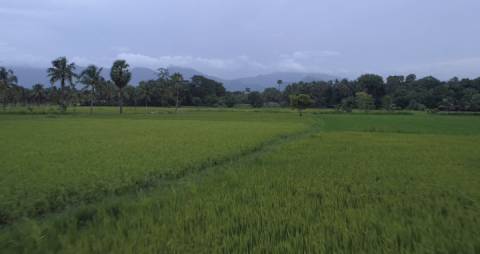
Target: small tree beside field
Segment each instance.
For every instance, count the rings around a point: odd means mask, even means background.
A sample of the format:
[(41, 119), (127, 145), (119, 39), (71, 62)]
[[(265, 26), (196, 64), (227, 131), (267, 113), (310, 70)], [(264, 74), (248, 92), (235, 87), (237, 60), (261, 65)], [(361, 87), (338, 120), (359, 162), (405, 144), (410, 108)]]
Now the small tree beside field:
[(290, 98), (290, 106), (294, 109), (298, 110), (300, 118), (303, 114), (303, 110), (304, 110), (309, 107), (313, 104), (313, 101), (309, 95), (303, 94), (299, 94), (297, 95), (292, 95), (288, 98)]

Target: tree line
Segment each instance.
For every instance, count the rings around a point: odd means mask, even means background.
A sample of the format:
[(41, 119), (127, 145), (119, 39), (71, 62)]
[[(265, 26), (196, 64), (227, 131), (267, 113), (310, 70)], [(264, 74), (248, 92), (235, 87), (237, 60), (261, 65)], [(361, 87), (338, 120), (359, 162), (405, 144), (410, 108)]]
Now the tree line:
[(127, 62), (119, 59), (113, 63), (110, 74), (110, 80), (106, 80), (101, 74), (103, 69), (94, 65), (90, 65), (80, 73), (75, 72), (77, 65), (70, 63), (64, 56), (52, 61), (52, 65), (46, 72), (52, 85), (36, 84), (31, 88), (20, 86), (13, 71), (0, 66), (0, 98), (4, 111), (8, 105), (17, 105), (26, 106), (50, 104), (58, 105), (62, 112), (72, 105), (90, 106), (92, 112), (95, 105), (102, 106), (118, 105), (121, 114), (124, 106), (160, 106), (167, 107), (194, 106), (218, 106), (233, 107), (240, 104), (249, 105), (253, 107), (291, 107), (301, 110), (309, 107), (320, 108), (332, 108), (348, 112), (354, 109), (370, 110), (374, 109), (401, 110), (480, 111), (480, 79), (463, 79), (453, 78), (448, 81), (441, 81), (431, 76), (418, 79), (413, 73), (407, 76), (390, 76), (385, 79), (381, 76), (373, 74), (365, 74), (354, 80), (345, 79), (330, 81), (301, 82), (289, 84), (282, 89), (283, 82), (279, 80), (276, 87), (267, 88), (262, 92), (246, 90), (230, 92), (220, 83), (202, 76), (194, 76), (190, 79), (186, 79), (179, 73), (170, 74), (167, 69), (158, 69), (156, 79), (141, 81), (136, 87), (130, 84), (132, 75)]
[(338, 80), (326, 82), (295, 83), (286, 87), (284, 94), (288, 95), (301, 93), (310, 95), (312, 99), (312, 107), (324, 107), (335, 108), (345, 111), (350, 111), (354, 108), (366, 110), (374, 109), (397, 110), (429, 110), (452, 111), (480, 111), (480, 78), (474, 79), (463, 79), (453, 78), (448, 81), (442, 81), (431, 76), (417, 79), (416, 75), (412, 74), (405, 76), (388, 76), (385, 81), (381, 76), (373, 74), (365, 74), (354, 80)]
[(177, 108), (181, 106), (216, 106), (224, 104), (221, 100), (226, 96), (226, 90), (221, 83), (206, 78), (202, 76), (195, 76), (186, 81), (180, 73), (170, 74), (168, 70), (163, 68), (158, 70), (156, 79), (140, 82), (137, 87), (130, 84), (132, 76), (128, 63), (124, 60), (118, 60), (113, 63), (110, 74), (110, 80), (106, 80), (102, 75), (103, 68), (94, 65), (90, 65), (80, 73), (75, 72), (77, 66), (73, 63), (69, 63), (65, 57), (61, 57), (52, 61), (52, 65), (45, 74), (49, 77), (51, 86), (47, 86), (43, 84), (35, 84), (29, 89), (18, 84), (18, 80), (13, 71), (0, 66), (0, 97), (4, 110), (9, 105), (18, 106), (26, 106), (52, 104), (58, 105), (61, 111), (65, 112), (68, 106), (76, 105), (89, 106), (92, 113), (94, 106), (118, 106), (121, 114), (124, 106), (165, 106)]

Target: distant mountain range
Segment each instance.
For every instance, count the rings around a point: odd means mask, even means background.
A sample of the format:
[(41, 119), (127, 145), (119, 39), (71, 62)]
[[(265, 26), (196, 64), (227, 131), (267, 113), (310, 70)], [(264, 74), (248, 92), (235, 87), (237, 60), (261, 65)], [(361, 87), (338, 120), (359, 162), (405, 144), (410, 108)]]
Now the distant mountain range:
[[(196, 75), (200, 75), (217, 81), (223, 83), (227, 90), (232, 91), (244, 90), (247, 88), (260, 91), (269, 87), (277, 87), (276, 80), (283, 80), (284, 86), (291, 83), (303, 81), (305, 82), (316, 81), (324, 81), (333, 80), (339, 78), (331, 75), (318, 73), (281, 72), (260, 75), (252, 77), (239, 78), (235, 79), (224, 79), (202, 73), (194, 69), (181, 67), (172, 66), (168, 68), (171, 74), (178, 72), (188, 79)], [(29, 67), (11, 67), (18, 79), (18, 83), (25, 87), (31, 87), (35, 84), (40, 83), (46, 85), (50, 84), (46, 74), (46, 69)], [(131, 84), (137, 85), (141, 81), (155, 79), (156, 77), (156, 72), (148, 68), (136, 67), (132, 69), (132, 79)], [(109, 77), (110, 69), (104, 68), (102, 74), (107, 80)], [(83, 71), (84, 67), (78, 67), (76, 71), (79, 72)]]
[(223, 81), (225, 87), (229, 90), (244, 90), (245, 88), (249, 88), (253, 90), (262, 90), (269, 87), (277, 87), (277, 81), (282, 79), (283, 83), (282, 88), (289, 84), (302, 81), (306, 82), (315, 81), (325, 81), (334, 80), (338, 78), (334, 76), (325, 74), (313, 73), (307, 73), (285, 72), (274, 72), (276, 73), (266, 74), (256, 76)]

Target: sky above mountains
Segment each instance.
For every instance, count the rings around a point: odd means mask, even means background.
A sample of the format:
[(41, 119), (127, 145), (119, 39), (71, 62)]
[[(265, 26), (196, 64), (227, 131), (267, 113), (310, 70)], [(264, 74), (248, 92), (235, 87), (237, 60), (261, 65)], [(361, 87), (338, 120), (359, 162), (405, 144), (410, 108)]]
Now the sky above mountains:
[(123, 58), (133, 66), (153, 68), (165, 67), (171, 65), (194, 68), (205, 73), (225, 78), (233, 78), (280, 71), (297, 72), (320, 72), (339, 76), (354, 77), (360, 73), (403, 74), (413, 72), (419, 75), (434, 75), (443, 79), (454, 76), (467, 77), (480, 77), (480, 1), (476, 0), (263, 0), (135, 0), (0, 0), (0, 22), (2, 29), (0, 40), (0, 65), (46, 67), (54, 57), (65, 56), (82, 66), (92, 63), (103, 66), (110, 66), (114, 59)]

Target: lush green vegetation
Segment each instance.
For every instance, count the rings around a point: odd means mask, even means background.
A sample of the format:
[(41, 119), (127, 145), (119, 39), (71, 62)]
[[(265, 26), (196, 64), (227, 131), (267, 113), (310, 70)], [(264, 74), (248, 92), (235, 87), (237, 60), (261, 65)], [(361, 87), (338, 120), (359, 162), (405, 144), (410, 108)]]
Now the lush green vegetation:
[[(92, 113), (94, 105), (112, 106), (119, 105), (121, 113), (124, 104), (130, 106), (145, 106), (146, 110), (151, 106), (186, 106), (233, 107), (237, 105), (249, 105), (255, 108), (269, 107), (320, 108), (329, 108), (350, 113), (354, 108), (366, 111), (377, 109), (391, 110), (444, 111), (467, 111), (476, 112), (480, 111), (480, 78), (472, 79), (459, 79), (455, 77), (447, 81), (442, 81), (430, 76), (417, 79), (417, 75), (383, 77), (375, 74), (365, 74), (354, 80), (338, 80), (291, 83), (282, 88), (283, 80), (277, 80), (278, 88), (271, 87), (261, 91), (252, 91), (248, 88), (243, 91), (226, 91), (223, 84), (202, 76), (184, 77), (178, 73), (169, 73), (167, 69), (158, 69), (158, 78), (139, 82), (139, 84), (129, 84), (132, 77), (128, 64), (123, 60), (114, 61), (108, 81), (101, 76), (102, 69), (94, 65), (90, 65), (78, 75), (74, 72), (76, 67), (75, 63), (69, 63), (65, 56), (52, 61), (52, 66), (48, 71), (52, 87), (47, 87), (43, 84), (19, 84), (13, 71), (0, 67), (0, 98), (3, 103), (3, 111), (7, 111), (7, 105), (20, 105), (27, 106), (48, 104), (59, 105), (63, 112), (70, 105), (90, 105)], [(31, 89), (23, 87), (30, 85)]]
[[(51, 252), (74, 253), (255, 253), (259, 252), (278, 253), (476, 253), (480, 252), (480, 149), (480, 118), (476, 116), (444, 116), (419, 113), (388, 114), (379, 112), (339, 114), (329, 111), (306, 110), (301, 118), (294, 110), (184, 109), (175, 114), (173, 109), (152, 109), (150, 114), (127, 107), (123, 116), (114, 115), (112, 108), (99, 108), (94, 115), (88, 115), (88, 108), (79, 108), (76, 113), (64, 114), (10, 114), (0, 115), (0, 154), (8, 166), (2, 166), (2, 212), (15, 218), (0, 228), (0, 249), (7, 253), (40, 253)], [(36, 202), (48, 200), (48, 194), (52, 197), (61, 197), (58, 210), (46, 210), (41, 217), (34, 213)], [(152, 176), (152, 183), (146, 187), (135, 182)], [(57, 195), (60, 188), (74, 197)]]
[(72, 203), (95, 200), (100, 196), (132, 187), (144, 187), (150, 185), (155, 179), (167, 176), (173, 177), (184, 174), (186, 170), (200, 168), (253, 149), (262, 143), (280, 134), (284, 135), (303, 128), (302, 124), (290, 123), (279, 124), (260, 122), (183, 120), (183, 121), (163, 119), (159, 117), (104, 118), (100, 117), (91, 118), (87, 116), (53, 117), (10, 116), (2, 118), (0, 135), (2, 159), (0, 193), (0, 214), (1, 222), (5, 223), (24, 215), (31, 216), (61, 209)]

